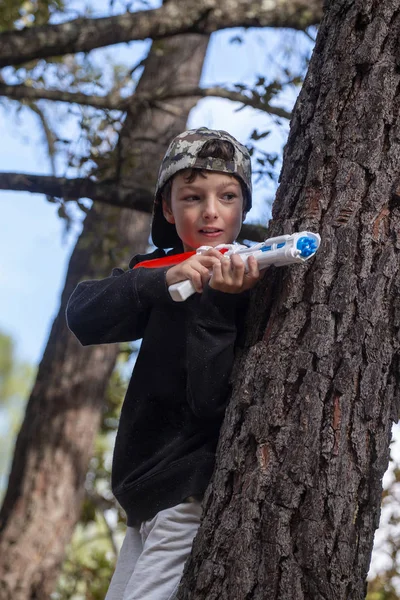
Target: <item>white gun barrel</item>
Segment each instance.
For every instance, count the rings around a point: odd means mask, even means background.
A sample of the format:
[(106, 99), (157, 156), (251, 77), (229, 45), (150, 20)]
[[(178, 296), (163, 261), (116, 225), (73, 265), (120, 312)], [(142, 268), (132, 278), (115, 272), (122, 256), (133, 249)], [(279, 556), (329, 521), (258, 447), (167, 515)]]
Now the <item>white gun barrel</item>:
[[(295, 263), (304, 263), (310, 259), (315, 254), (319, 247), (321, 239), (319, 234), (304, 231), (290, 235), (284, 235), (268, 239), (261, 243), (251, 247), (239, 245), (230, 245), (228, 251), (224, 255), (229, 257), (236, 253), (244, 261), (247, 272), (247, 261), (250, 256), (254, 256), (257, 260), (260, 270), (270, 265), (283, 266)], [(169, 290), (171, 296), (174, 301), (184, 301), (196, 291), (190, 280), (187, 280), (170, 285)]]

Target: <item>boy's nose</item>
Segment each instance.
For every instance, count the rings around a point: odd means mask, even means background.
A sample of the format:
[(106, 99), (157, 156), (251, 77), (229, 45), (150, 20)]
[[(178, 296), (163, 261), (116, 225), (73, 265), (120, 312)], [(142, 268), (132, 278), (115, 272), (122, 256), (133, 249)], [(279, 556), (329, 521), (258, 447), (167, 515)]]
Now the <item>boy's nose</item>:
[(214, 199), (210, 199), (205, 203), (203, 213), (204, 218), (209, 219), (213, 219), (217, 218), (218, 215), (217, 210), (217, 204), (215, 200)]

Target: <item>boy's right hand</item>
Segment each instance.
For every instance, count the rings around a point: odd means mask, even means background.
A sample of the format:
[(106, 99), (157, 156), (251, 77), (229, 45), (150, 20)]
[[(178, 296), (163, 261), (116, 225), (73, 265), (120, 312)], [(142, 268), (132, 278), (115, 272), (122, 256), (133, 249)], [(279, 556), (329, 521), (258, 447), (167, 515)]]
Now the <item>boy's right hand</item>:
[(202, 254), (196, 254), (184, 261), (168, 269), (166, 276), (166, 282), (168, 286), (181, 281), (190, 280), (197, 293), (201, 293), (204, 287), (211, 278), (212, 270), (213, 266), (223, 260), (223, 254), (217, 250), (211, 249)]

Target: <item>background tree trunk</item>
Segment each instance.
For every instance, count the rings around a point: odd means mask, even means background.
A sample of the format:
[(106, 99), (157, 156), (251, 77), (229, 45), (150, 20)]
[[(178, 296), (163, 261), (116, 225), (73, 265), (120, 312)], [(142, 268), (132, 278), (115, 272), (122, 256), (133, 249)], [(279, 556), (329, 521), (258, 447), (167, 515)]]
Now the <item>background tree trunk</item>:
[[(83, 348), (66, 327), (65, 316), (66, 303), (76, 284), (82, 279), (99, 278), (109, 275), (112, 266), (119, 264), (115, 256), (104, 252), (111, 236), (113, 247), (117, 244), (121, 260), (126, 261), (133, 253), (145, 251), (148, 241), (150, 217), (143, 213), (103, 206), (92, 208), (84, 223), (84, 230), (71, 257), (59, 312), (55, 320), (28, 405), (26, 416), (17, 441), (8, 489), (0, 515), (0, 600), (48, 599), (54, 588), (67, 544), (80, 513), (85, 477), (104, 402), (104, 393), (118, 353), (118, 345), (103, 345)], [(189, 111), (195, 103), (194, 99), (168, 102), (168, 107), (143, 107), (133, 115), (128, 114), (113, 160), (103, 166), (102, 175), (116, 179), (125, 187), (136, 184), (153, 190), (159, 163), (171, 138), (184, 129)], [(137, 89), (138, 93), (148, 90), (163, 79), (171, 86), (198, 85), (209, 36), (187, 35), (154, 44), (146, 61), (145, 69)]]
[(306, 81), (296, 105), (269, 234), (273, 235), (304, 229), (321, 232), (323, 244), (311, 266), (269, 270), (253, 299), (248, 321), (249, 333), (246, 347), (236, 365), (234, 391), (220, 437), (216, 471), (205, 498), (205, 514), (180, 590), (180, 599), (363, 600), (366, 592), (366, 577), (380, 510), (382, 476), (387, 466), (391, 423), (399, 415), (400, 229), (400, 187), (399, 58), (400, 14), (397, 0), (365, 1), (332, 0), (321, 26)]

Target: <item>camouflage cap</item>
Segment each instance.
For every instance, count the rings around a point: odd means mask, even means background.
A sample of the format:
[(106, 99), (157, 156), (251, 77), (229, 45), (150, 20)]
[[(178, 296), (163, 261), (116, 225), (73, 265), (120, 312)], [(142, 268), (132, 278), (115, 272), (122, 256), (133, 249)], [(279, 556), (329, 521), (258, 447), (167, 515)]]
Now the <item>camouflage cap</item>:
[[(245, 212), (249, 211), (252, 203), (251, 162), (249, 153), (246, 147), (240, 143), (230, 134), (222, 130), (212, 130), (202, 126), (202, 128), (185, 131), (174, 138), (167, 150), (160, 167), (155, 194), (152, 227), (152, 238), (155, 245), (161, 248), (168, 248), (176, 246), (180, 241), (174, 225), (167, 222), (163, 214), (162, 207), (161, 191), (165, 184), (177, 173), (182, 170), (195, 168), (201, 170), (217, 171), (234, 175), (241, 180), (246, 191), (245, 204)], [(229, 141), (234, 146), (234, 156), (232, 160), (228, 161), (218, 158), (209, 157), (203, 158), (198, 155), (204, 144), (211, 140)]]

